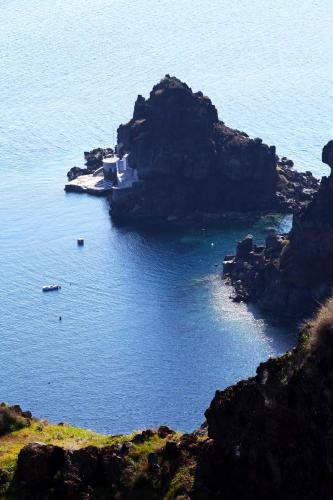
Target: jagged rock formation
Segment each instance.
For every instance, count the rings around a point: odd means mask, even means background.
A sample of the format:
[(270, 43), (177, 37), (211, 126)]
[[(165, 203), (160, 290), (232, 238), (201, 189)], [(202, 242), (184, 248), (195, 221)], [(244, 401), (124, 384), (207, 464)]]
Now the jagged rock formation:
[[(292, 228), (289, 234), (281, 235), (269, 235), (264, 246), (255, 246), (250, 235), (238, 245), (236, 257), (229, 256), (225, 258), (224, 274), (228, 282), (234, 285), (236, 300), (257, 301), (261, 307), (282, 315), (296, 315), (301, 316), (308, 315), (330, 295), (333, 284), (333, 177), (331, 172), (330, 177), (323, 177), (318, 191), (310, 204), (294, 215)], [(333, 140), (323, 148), (322, 161), (333, 168)]]
[(97, 170), (98, 168), (102, 167), (103, 158), (109, 156), (113, 156), (114, 152), (112, 148), (96, 148), (90, 151), (84, 152), (84, 156), (86, 168), (82, 168), (75, 166), (70, 169), (67, 173), (67, 177), (69, 181), (76, 179), (78, 176), (91, 174)]
[(292, 170), (292, 162), (285, 159), (279, 163), (274, 147), (263, 144), (261, 139), (250, 139), (246, 133), (228, 127), (218, 119), (217, 110), (208, 97), (199, 92), (194, 93), (191, 88), (176, 78), (168, 75), (152, 89), (148, 100), (139, 95), (135, 104), (133, 118), (125, 125), (121, 125), (118, 130), (118, 148), (120, 153), (128, 152), (130, 166), (137, 169), (139, 179), (129, 195), (120, 202), (111, 198), (111, 214), (115, 217), (158, 219), (195, 218), (200, 214), (211, 214), (213, 218), (222, 212), (252, 212), (270, 210), (290, 211), (306, 203), (317, 187), (317, 182), (310, 173), (301, 174)]
[[(46, 499), (51, 500), (66, 499), (120, 498), (142, 499), (151, 498), (162, 498), (169, 488), (172, 479), (179, 466), (184, 464), (193, 446), (206, 431), (198, 431), (191, 435), (180, 436), (165, 425), (156, 430), (147, 430), (135, 435), (130, 440), (120, 439), (118, 443), (103, 447), (91, 446), (75, 450), (67, 450), (59, 446), (49, 445), (42, 443), (31, 443), (25, 446), (19, 453), (16, 472), (14, 480), (17, 487), (18, 497), (29, 500)], [(156, 451), (141, 451), (141, 447), (145, 450), (156, 449)], [(154, 448), (154, 440), (159, 445)]]
[(211, 484), (223, 499), (258, 500), (270, 498), (274, 500), (309, 500), (333, 498), (333, 470), (332, 421), (333, 412), (332, 361), (333, 357), (332, 310), (332, 300), (321, 312), (319, 318), (303, 330), (297, 348), (281, 357), (269, 360), (258, 367), (256, 377), (240, 383), (223, 391), (217, 392), (206, 414), (211, 442), (207, 447), (202, 460), (201, 474), (207, 484)]
[(0, 403), (0, 436), (4, 435), (13, 431), (30, 425), (30, 422), (32, 418), (32, 415), (30, 411), (23, 411), (19, 405), (8, 406), (4, 403)]

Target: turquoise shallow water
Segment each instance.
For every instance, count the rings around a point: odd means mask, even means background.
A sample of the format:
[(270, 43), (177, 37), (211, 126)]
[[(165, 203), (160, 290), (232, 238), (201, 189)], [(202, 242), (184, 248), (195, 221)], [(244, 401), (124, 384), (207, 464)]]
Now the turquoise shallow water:
[[(320, 162), (321, 146), (333, 136), (333, 102), (330, 88), (333, 66), (331, 31), (333, 12), (329, 1), (287, 2), (281, 0), (268, 7), (266, 1), (189, 1), (169, 2), (162, 0), (107, 0), (25, 2), (14, 0), (2, 4), (0, 30), (0, 221), (1, 304), (0, 327), (0, 398), (23, 406), (53, 421), (61, 420), (115, 434), (162, 423), (187, 431), (198, 425), (215, 391), (253, 373), (257, 364), (268, 356), (283, 352), (294, 344), (297, 333), (264, 317), (255, 308), (234, 304), (228, 298), (230, 292), (217, 276), (223, 255), (234, 250), (235, 241), (250, 231), (262, 239), (271, 221), (261, 221), (252, 225), (215, 232), (131, 230), (112, 226), (105, 200), (64, 193), (65, 173), (73, 164), (81, 165), (83, 149), (111, 145), (118, 124), (130, 118), (137, 93), (145, 94), (166, 73), (174, 74), (211, 96), (223, 121), (277, 146), (279, 152), (293, 158), (299, 169), (309, 169), (319, 176), (328, 171)], [(41, 285), (55, 281), (64, 285), (59, 293), (42, 294)], [(83, 249), (75, 246), (78, 235), (87, 239)], [(285, 229), (291, 221), (287, 219), (279, 221)]]

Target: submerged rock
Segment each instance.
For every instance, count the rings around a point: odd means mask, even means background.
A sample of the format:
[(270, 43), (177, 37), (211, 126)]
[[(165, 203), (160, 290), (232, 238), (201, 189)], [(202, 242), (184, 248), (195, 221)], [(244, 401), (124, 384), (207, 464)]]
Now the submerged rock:
[(253, 212), (273, 210), (289, 211), (301, 206), (310, 200), (319, 183), (308, 173), (302, 174), (290, 169), (293, 161), (283, 158), (279, 162), (274, 146), (267, 146), (260, 138), (252, 139), (244, 132), (232, 129), (219, 120), (217, 111), (211, 100), (200, 92), (193, 92), (190, 87), (176, 78), (167, 75), (152, 90), (148, 99), (139, 96), (135, 104), (133, 118), (126, 124), (118, 127), (118, 149), (120, 153), (129, 153), (129, 165), (137, 171), (138, 180), (126, 197), (111, 198), (111, 215), (115, 217), (173, 220), (181, 218), (193, 218), (195, 213), (215, 215), (224, 212)]

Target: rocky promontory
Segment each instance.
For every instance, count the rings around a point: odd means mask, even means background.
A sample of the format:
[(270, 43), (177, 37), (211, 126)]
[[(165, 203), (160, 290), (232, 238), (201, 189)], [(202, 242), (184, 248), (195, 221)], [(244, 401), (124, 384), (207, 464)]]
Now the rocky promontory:
[[(224, 274), (226, 281), (234, 285), (236, 300), (258, 302), (260, 306), (279, 315), (296, 316), (308, 315), (326, 299), (331, 294), (333, 283), (333, 172), (328, 177), (322, 177), (320, 186), (311, 203), (306, 206), (299, 212), (294, 214), (292, 228), (289, 234), (269, 234), (264, 245), (259, 246), (254, 243), (251, 234), (238, 244), (236, 256), (226, 256), (224, 264)], [(333, 169), (333, 140), (323, 148), (322, 157), (323, 162)]]
[(222, 214), (228, 212), (255, 212), (272, 211), (289, 212), (306, 205), (319, 185), (310, 172), (302, 173), (293, 170), (293, 162), (285, 158), (279, 159), (274, 146), (265, 145), (260, 138), (251, 138), (244, 132), (230, 128), (219, 119), (217, 110), (209, 98), (201, 92), (193, 92), (189, 86), (176, 78), (166, 75), (152, 90), (148, 99), (138, 96), (134, 109), (133, 118), (126, 124), (118, 127), (118, 153), (127, 154), (130, 167), (137, 172), (138, 180), (124, 197), (111, 197), (111, 215), (115, 218), (169, 220), (185, 219), (194, 221), (204, 215), (207, 219), (216, 220)]

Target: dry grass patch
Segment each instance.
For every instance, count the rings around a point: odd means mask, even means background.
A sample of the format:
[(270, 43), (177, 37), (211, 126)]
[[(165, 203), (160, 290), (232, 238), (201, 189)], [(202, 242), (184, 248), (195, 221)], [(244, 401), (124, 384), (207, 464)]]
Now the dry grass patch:
[(0, 468), (4, 468), (10, 472), (14, 470), (19, 452), (27, 444), (33, 442), (41, 442), (60, 446), (64, 448), (73, 450), (92, 445), (99, 447), (106, 446), (125, 441), (131, 439), (132, 436), (106, 436), (92, 431), (74, 427), (69, 425), (51, 425), (46, 422), (36, 421), (32, 421), (30, 426), (0, 437)]
[(326, 302), (320, 309), (312, 320), (308, 323), (308, 327), (310, 331), (309, 339), (309, 343), (308, 345), (310, 350), (313, 351), (320, 349), (333, 348), (333, 297), (332, 297), (326, 301)]

